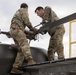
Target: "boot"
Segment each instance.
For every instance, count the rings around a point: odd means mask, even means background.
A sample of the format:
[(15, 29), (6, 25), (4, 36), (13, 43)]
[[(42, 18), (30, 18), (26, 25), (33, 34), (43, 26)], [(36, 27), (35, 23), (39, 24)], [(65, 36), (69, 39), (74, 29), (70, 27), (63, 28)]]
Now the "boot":
[(58, 59), (65, 59), (63, 54), (61, 55), (60, 53), (58, 56)]
[(54, 60), (54, 51), (52, 50), (48, 50), (48, 60), (50, 61)]
[(66, 59), (63, 57), (59, 57), (57, 58), (61, 60), (62, 59)]
[(54, 57), (48, 57), (49, 62), (50, 61), (53, 61), (54, 59)]
[(23, 71), (19, 70), (18, 69), (13, 67), (11, 71), (11, 73), (18, 74), (20, 74), (25, 73)]
[(36, 62), (32, 59), (28, 59), (28, 65), (36, 64)]

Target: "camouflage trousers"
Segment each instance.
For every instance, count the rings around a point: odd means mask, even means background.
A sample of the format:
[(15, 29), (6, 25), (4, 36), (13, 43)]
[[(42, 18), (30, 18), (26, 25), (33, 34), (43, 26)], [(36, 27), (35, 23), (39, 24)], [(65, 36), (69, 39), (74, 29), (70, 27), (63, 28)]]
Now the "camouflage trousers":
[(58, 59), (63, 59), (64, 57), (64, 53), (63, 49), (64, 51), (63, 42), (63, 36), (65, 32), (65, 31), (66, 30), (62, 29), (63, 30), (59, 29), (57, 30), (56, 30), (54, 34), (52, 36), (50, 35), (51, 36), (48, 49), (48, 59), (50, 60), (54, 60), (54, 55), (56, 51), (58, 55)]
[(18, 29), (16, 29), (10, 28), (10, 33), (14, 40), (14, 41), (17, 46), (18, 50), (17, 55), (15, 61), (13, 65), (13, 67), (18, 68), (18, 66), (21, 66), (25, 57), (26, 60), (31, 59), (32, 59), (32, 58), (29, 45), (28, 42), (28, 41), (25, 34), (22, 30)]

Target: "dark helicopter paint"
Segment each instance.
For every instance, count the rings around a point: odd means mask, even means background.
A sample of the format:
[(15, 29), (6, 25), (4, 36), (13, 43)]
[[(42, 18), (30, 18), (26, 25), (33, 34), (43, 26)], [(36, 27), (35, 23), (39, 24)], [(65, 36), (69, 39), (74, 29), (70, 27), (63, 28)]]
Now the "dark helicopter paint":
[[(12, 45), (4, 44), (0, 44), (0, 75), (11, 75), (9, 74), (10, 72), (15, 59), (17, 51), (17, 49), (13, 47), (10, 46)], [(31, 49), (31, 53), (33, 57), (34, 61), (39, 62), (43, 62), (48, 60), (47, 57), (47, 51), (43, 49), (34, 47), (30, 47)], [(27, 62), (28, 61), (24, 60), (23, 65), (27, 64)]]

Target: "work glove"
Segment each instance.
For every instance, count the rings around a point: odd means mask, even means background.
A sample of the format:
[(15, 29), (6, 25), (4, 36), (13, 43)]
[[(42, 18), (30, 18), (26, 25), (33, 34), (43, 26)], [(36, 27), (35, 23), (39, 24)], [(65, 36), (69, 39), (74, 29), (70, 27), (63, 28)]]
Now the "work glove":
[(35, 33), (39, 30), (38, 29), (34, 27), (33, 30), (34, 34)]

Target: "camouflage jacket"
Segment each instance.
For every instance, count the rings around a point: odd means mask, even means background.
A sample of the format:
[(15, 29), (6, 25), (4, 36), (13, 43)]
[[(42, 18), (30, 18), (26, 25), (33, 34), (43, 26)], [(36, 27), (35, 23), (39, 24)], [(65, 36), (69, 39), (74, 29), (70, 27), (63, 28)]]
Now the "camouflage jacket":
[[(42, 17), (43, 21), (41, 22), (49, 22), (49, 21), (53, 22), (57, 20), (59, 20), (59, 18), (56, 14), (50, 7), (46, 6), (44, 10), (44, 13)], [(64, 24), (60, 25), (56, 27), (52, 28), (48, 31), (51, 36), (56, 30), (60, 29), (65, 31), (65, 29), (63, 25)], [(43, 23), (43, 25), (44, 25), (44, 24)]]
[(30, 21), (29, 20), (28, 14), (26, 13), (26, 9), (25, 8), (21, 8), (17, 11), (16, 12), (13, 17), (11, 23), (11, 25), (14, 23), (18, 24), (21, 29), (24, 30), (26, 26), (31, 30), (35, 29), (33, 28)]

